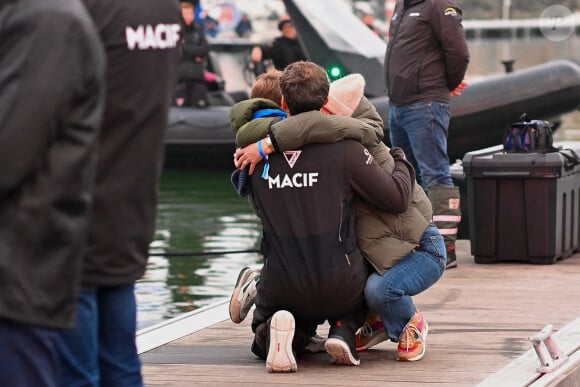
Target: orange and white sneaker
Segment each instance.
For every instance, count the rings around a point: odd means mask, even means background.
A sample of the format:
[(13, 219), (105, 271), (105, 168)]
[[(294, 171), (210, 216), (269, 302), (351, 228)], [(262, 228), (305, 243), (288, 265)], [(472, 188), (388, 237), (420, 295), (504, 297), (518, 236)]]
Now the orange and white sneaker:
[(420, 360), (425, 355), (426, 349), (426, 340), (428, 332), (428, 325), (426, 321), (419, 310), (416, 310), (416, 312), (404, 329), (403, 334), (398, 344), (398, 348), (397, 352), (399, 361), (404, 361), (408, 362)]
[(378, 315), (376, 314), (369, 313), (367, 319), (362, 327), (358, 329), (355, 335), (355, 340), (356, 350), (359, 352), (364, 351), (384, 341), (389, 340), (383, 324)]

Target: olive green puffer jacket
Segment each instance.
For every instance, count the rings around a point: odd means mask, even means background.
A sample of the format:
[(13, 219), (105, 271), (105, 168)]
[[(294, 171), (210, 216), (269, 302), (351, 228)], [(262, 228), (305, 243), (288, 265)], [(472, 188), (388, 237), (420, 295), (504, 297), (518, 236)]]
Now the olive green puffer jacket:
[(253, 114), (260, 109), (280, 109), (280, 107), (272, 101), (268, 99), (258, 98), (253, 98), (236, 103), (230, 110), (229, 114), (230, 122), (236, 137), (236, 146), (240, 147), (244, 147), (253, 143), (265, 137), (268, 133), (272, 121), (278, 117), (253, 118)]

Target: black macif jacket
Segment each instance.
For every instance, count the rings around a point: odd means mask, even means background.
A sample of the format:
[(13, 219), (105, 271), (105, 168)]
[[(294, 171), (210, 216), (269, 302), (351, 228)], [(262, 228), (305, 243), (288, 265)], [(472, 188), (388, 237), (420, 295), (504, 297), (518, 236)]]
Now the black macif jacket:
[(179, 57), (179, 46), (181, 19), (178, 2), (169, 0), (83, 0), (96, 24), (105, 47), (108, 62), (106, 78), (107, 92), (102, 133), (99, 139), (99, 157), (95, 196), (83, 277), (83, 284), (112, 286), (130, 284), (142, 276), (146, 268), (149, 244), (154, 235), (159, 181), (162, 168), (164, 145), (164, 136), (170, 102), (175, 87)]
[(386, 173), (373, 159), (369, 152), (359, 143), (348, 139), (336, 143), (308, 145), (299, 150), (270, 154), (268, 178), (262, 179), (264, 163), (260, 163), (251, 177), (251, 185), (253, 206), (263, 225), (262, 253), (265, 259), (258, 287), (257, 306), (273, 313), (279, 309), (286, 309), (299, 319), (314, 321), (337, 318), (353, 313), (363, 305), (363, 290), (367, 277), (366, 267), (361, 253), (356, 245), (353, 199), (357, 196), (385, 211), (397, 213), (404, 212), (409, 204), (415, 176), (413, 168), (406, 160), (397, 160), (393, 174)]
[(390, 24), (390, 32), (385, 61), (385, 76), (390, 104), (405, 105), (421, 100), (430, 100), (449, 103), (450, 99), (450, 91), (454, 90), (463, 79), (469, 62), (469, 53), (462, 25), (462, 11), (453, 0), (398, 0)]

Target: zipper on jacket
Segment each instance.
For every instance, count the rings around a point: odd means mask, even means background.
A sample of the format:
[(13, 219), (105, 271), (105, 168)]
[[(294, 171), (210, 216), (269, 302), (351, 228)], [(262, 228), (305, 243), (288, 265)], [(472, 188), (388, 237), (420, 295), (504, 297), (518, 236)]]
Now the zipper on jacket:
[[(344, 215), (344, 203), (341, 203), (340, 216), (340, 220), (338, 234), (338, 238), (340, 245), (344, 247), (342, 237), (342, 226)], [(345, 252), (345, 258), (348, 265), (351, 266), (351, 262), (347, 252), (346, 254)]]
[(420, 94), (419, 79), (422, 66), (422, 62), (420, 60), (417, 64), (415, 72), (416, 79), (415, 77), (416, 85), (416, 90), (417, 94)]
[(340, 217), (338, 233), (338, 240), (341, 245), (342, 245), (342, 225), (344, 213), (343, 214), (344, 208), (344, 203), (341, 203), (340, 213)]

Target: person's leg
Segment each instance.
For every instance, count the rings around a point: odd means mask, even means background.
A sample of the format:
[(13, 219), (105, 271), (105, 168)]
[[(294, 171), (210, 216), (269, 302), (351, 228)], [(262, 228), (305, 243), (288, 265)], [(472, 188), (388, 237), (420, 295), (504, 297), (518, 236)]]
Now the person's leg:
[(444, 238), (447, 252), (447, 268), (457, 267), (455, 247), (458, 231), (458, 226), (461, 220), (460, 198), (459, 187), (454, 186), (449, 167), (449, 162), (447, 154), (447, 145), (448, 129), (450, 118), (450, 105), (446, 103), (432, 102), (420, 102), (406, 106), (408, 109), (401, 116), (401, 123), (407, 132), (423, 178), (421, 183), (424, 187), (433, 207), (433, 219)]
[(86, 289), (81, 291), (78, 301), (77, 310), (77, 320), (74, 328), (63, 331), (59, 336), (58, 347), (61, 367), (59, 374), (60, 385), (69, 387), (82, 386), (100, 386), (100, 376), (98, 360), (98, 332), (99, 328), (98, 323), (99, 320), (98, 315), (96, 290), (92, 289)]
[(408, 134), (406, 130), (407, 121), (410, 113), (413, 112), (406, 106), (398, 106), (391, 104), (389, 107), (389, 136), (392, 147), (399, 147), (403, 149), (407, 158), (414, 168), (416, 173), (416, 179), (419, 184), (422, 185), (422, 174), (420, 169)]
[(193, 80), (191, 84), (190, 96), (191, 100), (191, 106), (200, 108), (204, 108), (208, 106), (207, 87), (205, 80)]
[(316, 334), (318, 323), (301, 319), (300, 316), (296, 316), (296, 329), (292, 345), (295, 353), (300, 357), (305, 351), (311, 352), (324, 351), (324, 343), (325, 339)]
[(266, 360), (269, 343), (269, 327), (270, 319), (274, 312), (266, 309), (257, 304), (253, 314), (252, 323), (251, 327), (254, 334), (254, 339), (252, 343), (251, 350), (256, 356), (263, 360)]
[(422, 187), (443, 186), (454, 186), (449, 168), (449, 162), (447, 154), (447, 139), (450, 114), (450, 108), (449, 104), (427, 101), (423, 101), (401, 107), (399, 122), (408, 136), (408, 140), (422, 177)]
[(57, 343), (59, 334), (57, 330), (44, 328), (18, 323), (8, 320), (0, 319), (0, 386), (32, 386), (55, 387), (59, 385), (57, 371), (59, 362), (57, 348)]
[(393, 342), (399, 342), (410, 322), (415, 315), (417, 311), (412, 299), (413, 296), (422, 292), (434, 284), (443, 274), (445, 266), (445, 246), (442, 238), (435, 225), (431, 224), (423, 235), (419, 246), (381, 276), (375, 272), (369, 276), (365, 289), (365, 298), (371, 311), (377, 313), (383, 322), (388, 336)]
[(458, 233), (458, 227), (461, 220), (460, 194), (459, 187), (450, 187), (436, 186), (425, 190), (433, 207), (433, 219), (444, 239), (446, 248), (447, 262), (447, 269), (457, 267), (456, 248), (456, 241)]
[(136, 302), (134, 290), (134, 284), (114, 287), (101, 287), (98, 291), (99, 325), (99, 360), (102, 386), (113, 387), (134, 387), (143, 385), (141, 373), (141, 363), (138, 355), (135, 341), (136, 335)]

